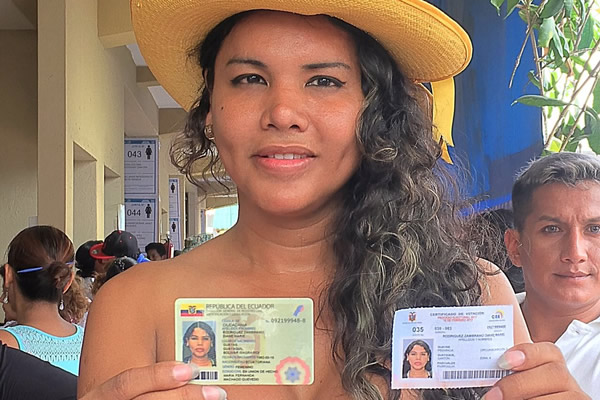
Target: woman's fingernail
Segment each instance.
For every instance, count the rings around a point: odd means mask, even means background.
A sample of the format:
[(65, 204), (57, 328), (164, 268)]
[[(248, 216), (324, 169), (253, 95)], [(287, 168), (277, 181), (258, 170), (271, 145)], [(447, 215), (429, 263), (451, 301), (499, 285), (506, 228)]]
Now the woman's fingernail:
[(227, 395), (225, 391), (221, 388), (216, 386), (204, 386), (202, 389), (203, 397), (204, 395), (204, 400), (227, 400)]
[(186, 382), (193, 379), (199, 375), (199, 367), (192, 363), (190, 364), (180, 364), (175, 366), (172, 371), (173, 376), (177, 381)]
[(523, 364), (525, 360), (525, 354), (521, 351), (515, 350), (504, 353), (499, 359), (498, 362), (498, 366), (503, 369), (511, 369), (519, 366)]
[(485, 395), (482, 400), (502, 400), (503, 398), (503, 396), (501, 390), (497, 387), (495, 387), (487, 393)]

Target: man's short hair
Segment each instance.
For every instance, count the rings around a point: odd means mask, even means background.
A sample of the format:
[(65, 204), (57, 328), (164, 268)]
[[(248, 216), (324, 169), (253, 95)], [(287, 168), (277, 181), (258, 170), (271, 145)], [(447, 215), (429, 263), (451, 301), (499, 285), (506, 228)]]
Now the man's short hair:
[(564, 152), (547, 155), (531, 162), (519, 173), (512, 190), (512, 202), (515, 228), (519, 231), (523, 229), (525, 220), (531, 211), (531, 201), (534, 190), (541, 186), (553, 183), (561, 183), (570, 186), (574, 186), (584, 181), (595, 181), (600, 183), (600, 158), (594, 155)]
[(145, 246), (145, 251), (147, 255), (150, 250), (156, 250), (157, 252), (161, 257), (166, 255), (167, 254), (165, 246), (161, 243), (155, 242), (151, 242)]

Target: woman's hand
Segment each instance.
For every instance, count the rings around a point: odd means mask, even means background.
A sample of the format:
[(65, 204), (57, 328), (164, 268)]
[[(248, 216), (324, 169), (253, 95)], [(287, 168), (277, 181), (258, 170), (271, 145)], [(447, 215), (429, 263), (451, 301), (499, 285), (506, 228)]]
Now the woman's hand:
[(213, 386), (187, 385), (190, 380), (198, 376), (199, 368), (193, 364), (186, 364), (178, 362), (162, 362), (150, 366), (130, 369), (119, 374), (84, 395), (80, 400), (124, 400), (185, 399), (210, 400), (226, 400), (226, 393), (223, 389)]
[(506, 351), (497, 364), (502, 368), (511, 370), (515, 372), (503, 378), (484, 396), (484, 400), (521, 400), (542, 398), (556, 400), (564, 399), (573, 400), (590, 400), (589, 396), (584, 393), (568, 370), (562, 354), (555, 344), (547, 342), (525, 343), (517, 345)]

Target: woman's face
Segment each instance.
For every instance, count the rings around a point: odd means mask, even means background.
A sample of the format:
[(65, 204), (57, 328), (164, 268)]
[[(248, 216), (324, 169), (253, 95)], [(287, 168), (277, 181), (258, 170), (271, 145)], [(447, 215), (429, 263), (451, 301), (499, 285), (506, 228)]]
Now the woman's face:
[(204, 358), (208, 357), (208, 353), (212, 346), (212, 342), (210, 337), (205, 330), (199, 328), (195, 328), (186, 343), (189, 348), (191, 352), (193, 357), (198, 358)]
[(252, 14), (238, 23), (224, 41), (215, 62), (215, 77), (207, 123), (212, 125), (219, 154), (228, 173), (237, 185), (240, 198), (249, 199), (260, 208), (281, 215), (297, 215), (322, 209), (327, 206), (356, 169), (359, 161), (359, 153), (355, 134), (357, 118), (363, 103), (360, 68), (353, 43), (349, 35), (322, 16), (300, 16), (288, 13), (261, 11)]
[(424, 369), (426, 365), (429, 360), (429, 356), (427, 352), (423, 346), (419, 345), (415, 345), (409, 353), (407, 358), (412, 370), (420, 370)]

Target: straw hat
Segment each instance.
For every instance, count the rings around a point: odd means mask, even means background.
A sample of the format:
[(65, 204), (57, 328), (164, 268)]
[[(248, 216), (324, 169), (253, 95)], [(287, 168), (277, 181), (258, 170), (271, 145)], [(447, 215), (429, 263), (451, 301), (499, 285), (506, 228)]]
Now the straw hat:
[(447, 80), (462, 71), (470, 61), (472, 49), (468, 35), (459, 25), (435, 7), (422, 0), (131, 0), (132, 23), (139, 47), (150, 69), (167, 92), (188, 111), (199, 94), (198, 90), (202, 85), (201, 71), (194, 61), (188, 58), (188, 53), (210, 30), (227, 17), (246, 10), (261, 9), (283, 11), (306, 15), (325, 14), (338, 18), (369, 33), (391, 53), (406, 76), (416, 82), (434, 82)]

